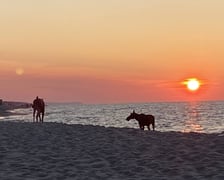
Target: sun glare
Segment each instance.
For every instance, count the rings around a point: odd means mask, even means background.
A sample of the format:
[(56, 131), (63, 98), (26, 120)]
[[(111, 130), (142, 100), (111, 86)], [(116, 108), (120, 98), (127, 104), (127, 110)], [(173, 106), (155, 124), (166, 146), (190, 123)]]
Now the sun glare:
[(186, 80), (182, 83), (185, 85), (186, 85), (187, 89), (193, 92), (198, 90), (200, 88), (201, 84), (201, 82), (196, 78), (190, 78)]

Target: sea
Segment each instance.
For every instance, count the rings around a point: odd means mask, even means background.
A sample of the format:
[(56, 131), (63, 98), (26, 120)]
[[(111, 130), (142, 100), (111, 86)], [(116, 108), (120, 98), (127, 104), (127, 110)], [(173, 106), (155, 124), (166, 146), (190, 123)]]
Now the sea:
[[(219, 133), (224, 132), (224, 101), (210, 101), (206, 102), (160, 102), (146, 103), (100, 104), (65, 103), (46, 103), (46, 110), (44, 122), (53, 122), (71, 124), (77, 124), (109, 127), (124, 128), (139, 128), (138, 123), (135, 119), (128, 121), (126, 119), (134, 109), (136, 113), (151, 114), (155, 116), (155, 130), (163, 132), (168, 131), (188, 132), (207, 133)], [(16, 109), (11, 111), (13, 115), (2, 117), (0, 115), (0, 121), (12, 121), (31, 122), (33, 121), (32, 112), (32, 107), (27, 109)]]

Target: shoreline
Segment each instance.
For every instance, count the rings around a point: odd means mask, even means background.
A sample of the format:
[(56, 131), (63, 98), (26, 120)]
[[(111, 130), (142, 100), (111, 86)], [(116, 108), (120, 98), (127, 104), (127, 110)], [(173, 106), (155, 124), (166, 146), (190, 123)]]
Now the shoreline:
[(5, 117), (15, 115), (20, 115), (20, 113), (15, 113), (11, 112), (12, 110), (19, 109), (24, 109), (31, 108), (32, 106), (32, 104), (31, 103), (21, 102), (7, 101), (3, 101), (1, 105), (0, 103), (0, 117)]
[(217, 134), (186, 133), (176, 132), (142, 131), (138, 129), (126, 128), (120, 128), (85, 125), (72, 125), (57, 123), (8, 122), (3, 120), (0, 124), (0, 155), (2, 160), (0, 164), (0, 177), (3, 179), (52, 179), (56, 178), (63, 179), (146, 179), (165, 179), (169, 178), (174, 179), (187, 179), (191, 178), (200, 179), (223, 179), (224, 159), (224, 148), (223, 133)]

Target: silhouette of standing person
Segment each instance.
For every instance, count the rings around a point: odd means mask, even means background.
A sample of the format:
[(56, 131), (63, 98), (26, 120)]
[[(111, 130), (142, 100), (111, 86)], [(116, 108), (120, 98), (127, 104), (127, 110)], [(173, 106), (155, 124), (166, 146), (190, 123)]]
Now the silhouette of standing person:
[[(45, 109), (45, 104), (43, 100), (44, 99), (40, 99), (37, 95), (36, 99), (34, 99), (32, 107), (33, 109), (33, 122), (35, 122), (35, 113), (36, 115), (36, 122), (38, 122), (38, 117), (41, 123), (42, 122), (43, 122), (44, 115)], [(41, 117), (40, 113), (41, 114), (42, 112), (42, 119)]]

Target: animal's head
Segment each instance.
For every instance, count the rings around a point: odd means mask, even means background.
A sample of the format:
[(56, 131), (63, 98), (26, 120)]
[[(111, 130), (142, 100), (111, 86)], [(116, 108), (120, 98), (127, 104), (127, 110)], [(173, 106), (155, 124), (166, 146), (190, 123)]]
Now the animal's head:
[(136, 114), (134, 110), (133, 111), (126, 119), (128, 122), (130, 119), (134, 119), (135, 118), (135, 114)]

